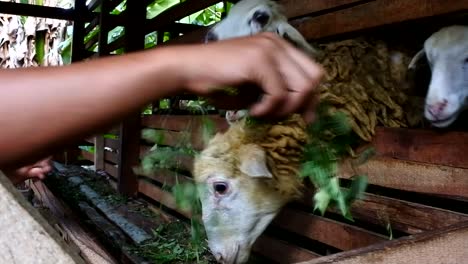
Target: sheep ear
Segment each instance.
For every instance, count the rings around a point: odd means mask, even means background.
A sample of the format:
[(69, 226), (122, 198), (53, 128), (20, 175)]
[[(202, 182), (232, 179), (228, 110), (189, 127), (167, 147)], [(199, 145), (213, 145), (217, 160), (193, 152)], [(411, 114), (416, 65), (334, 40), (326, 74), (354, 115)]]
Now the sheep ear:
[(277, 33), (283, 38), (298, 48), (311, 55), (315, 57), (317, 57), (321, 55), (319, 51), (310, 45), (300, 33), (300, 32), (288, 23), (284, 22), (278, 24), (277, 29)]
[(268, 168), (267, 164), (266, 155), (264, 150), (258, 146), (250, 144), (251, 145), (246, 145), (241, 148), (239, 152), (240, 165), (239, 168), (241, 172), (251, 177), (256, 178), (273, 178), (272, 174)]
[(408, 66), (408, 69), (415, 69), (416, 67), (416, 63), (425, 56), (425, 51), (426, 50), (422, 49), (421, 50), (417, 52), (415, 56), (413, 57)]

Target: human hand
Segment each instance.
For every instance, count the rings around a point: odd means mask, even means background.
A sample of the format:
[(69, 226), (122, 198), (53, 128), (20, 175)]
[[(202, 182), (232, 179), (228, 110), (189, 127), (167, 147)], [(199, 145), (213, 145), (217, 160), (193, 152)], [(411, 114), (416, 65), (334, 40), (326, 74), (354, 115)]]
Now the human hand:
[(48, 173), (52, 170), (51, 157), (46, 158), (41, 160), (33, 164), (25, 166), (10, 172), (6, 172), (6, 174), (10, 179), (14, 185), (20, 184), (26, 180), (31, 179), (38, 179), (43, 180)]
[[(281, 117), (296, 112), (302, 112), (307, 122), (313, 120), (318, 97), (316, 89), (323, 75), (323, 69), (306, 55), (273, 33), (262, 33), (254, 36), (238, 38), (205, 44), (200, 46), (196, 49), (187, 49), (178, 54), (185, 62), (182, 68), (185, 79), (184, 83), (189, 92), (208, 97), (218, 107), (225, 109), (236, 109), (249, 108), (251, 116), (260, 117)], [(222, 91), (226, 87), (235, 87), (238, 93), (233, 95)]]

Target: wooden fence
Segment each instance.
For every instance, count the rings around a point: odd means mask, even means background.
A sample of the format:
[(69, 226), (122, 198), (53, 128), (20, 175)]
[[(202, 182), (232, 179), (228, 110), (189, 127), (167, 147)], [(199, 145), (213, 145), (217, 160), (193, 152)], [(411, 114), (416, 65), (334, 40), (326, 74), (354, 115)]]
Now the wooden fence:
[[(328, 263), (333, 260), (345, 262), (358, 256), (362, 257), (359, 263), (371, 263), (375, 255), (368, 252), (379, 252), (385, 248), (390, 252), (400, 253), (401, 246), (411, 242), (423, 244), (454, 232), (467, 239), (465, 223), (468, 219), (468, 160), (464, 154), (468, 146), (468, 132), (439, 133), (426, 130), (392, 129), (380, 127), (372, 143), (377, 150), (377, 157), (361, 167), (361, 171), (368, 174), (370, 186), (364, 199), (356, 202), (351, 209), (355, 222), (346, 221), (335, 210), (330, 209), (324, 217), (312, 213), (312, 196), (307, 194), (303, 201), (288, 205), (273, 222), (255, 245), (254, 251), (280, 263), (290, 263), (306, 261), (313, 263)], [(164, 145), (177, 147), (179, 142), (186, 138), (187, 124), (192, 124), (190, 141), (196, 150), (202, 147), (200, 128), (203, 121), (200, 115), (143, 115), (136, 113), (108, 132), (116, 136), (111, 138), (100, 135), (85, 140), (86, 144), (95, 146), (95, 153), (80, 150), (81, 156), (111, 176), (111, 184), (123, 194), (143, 196), (176, 212), (174, 197), (162, 187), (174, 185), (176, 176), (181, 181), (191, 181), (192, 158), (188, 156), (179, 156), (179, 168), (159, 170), (150, 175), (138, 175), (131, 169), (139, 164), (139, 158), (149, 150), (150, 144), (141, 140), (140, 131), (144, 128), (159, 129), (164, 135)], [(7, 3), (0, 2), (0, 12), (12, 11), (25, 15), (45, 16), (73, 20), (75, 24), (74, 39), (79, 40), (98, 25), (102, 32), (86, 42), (74, 41), (73, 52), (74, 61), (101, 56), (109, 56), (117, 49), (124, 47), (127, 52), (144, 48), (144, 36), (152, 31), (179, 33), (183, 35), (164, 44), (198, 43), (209, 28), (173, 22), (220, 1), (208, 0), (202, 1), (188, 0), (173, 7), (152, 19), (145, 19), (145, 10), (150, 1), (128, 1), (126, 11), (119, 15), (109, 14), (121, 1), (95, 0), (86, 6), (82, 0), (77, 0), (75, 9), (66, 11), (45, 7), (38, 9), (26, 8), (19, 10)], [(468, 0), (443, 1), (439, 0), (342, 0), (332, 1), (280, 0), (291, 22), (310, 40), (341, 37), (373, 30), (401, 30), (401, 25), (412, 27), (431, 21), (424, 29), (428, 31), (466, 14)], [(117, 26), (125, 26), (127, 34), (111, 43), (107, 43), (107, 33)], [(228, 126), (221, 116), (210, 115), (220, 132)], [(414, 246), (414, 253), (430, 257), (441, 253)], [(347, 181), (350, 175), (348, 167), (342, 167), (343, 182)], [(99, 53), (94, 53), (88, 49), (99, 42)], [(92, 11), (102, 4), (100, 13)], [(178, 212), (183, 217), (190, 217), (186, 212)], [(140, 23), (138, 27), (134, 25), (135, 21)], [(75, 147), (69, 153), (77, 152)], [(390, 237), (397, 240), (389, 242)]]

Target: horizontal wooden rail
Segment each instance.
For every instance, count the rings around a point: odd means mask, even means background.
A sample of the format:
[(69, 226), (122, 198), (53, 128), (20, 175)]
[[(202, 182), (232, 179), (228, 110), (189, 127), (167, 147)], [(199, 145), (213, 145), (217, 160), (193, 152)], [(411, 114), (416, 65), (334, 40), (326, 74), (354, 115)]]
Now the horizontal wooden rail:
[[(366, 222), (384, 227), (389, 223), (391, 228), (403, 232), (410, 234), (420, 233), (426, 231), (435, 230), (449, 226), (464, 221), (468, 221), (468, 215), (438, 208), (419, 204), (402, 200), (366, 193), (363, 199), (355, 201), (351, 207), (351, 211), (354, 218)], [(331, 209), (332, 212), (338, 213), (337, 209)]]
[(464, 11), (468, 9), (468, 1), (464, 0), (452, 0), (449, 5), (445, 0), (374, 0), (360, 5), (335, 12), (329, 13), (315, 17), (294, 20), (292, 23), (307, 39), (318, 39), (356, 31), (374, 28), (380, 26), (429, 17)]
[(466, 157), (466, 152), (468, 149), (468, 132), (438, 132), (434, 130), (409, 129), (393, 128), (384, 128), (380, 127), (376, 129), (376, 135), (372, 144), (376, 149), (379, 156), (403, 160), (427, 163), (432, 164), (463, 168), (468, 169), (468, 160)]
[(253, 246), (252, 251), (260, 254), (278, 263), (293, 263), (301, 261), (305, 261), (313, 259), (320, 257), (320, 255), (314, 252), (304, 249), (298, 247), (281, 240), (275, 239), (271, 237), (266, 235), (261, 235), (258, 239)]
[(323, 264), (327, 263), (342, 264), (373, 264), (377, 263), (394, 264), (405, 264), (422, 263), (433, 264), (440, 263), (453, 264), (464, 263), (468, 257), (468, 251), (466, 250), (468, 238), (468, 222), (464, 222), (456, 225), (439, 230), (402, 238), (388, 242), (380, 243), (364, 248), (353, 250), (319, 258), (309, 261), (297, 263), (295, 264)]
[[(307, 15), (308, 16), (313, 15), (318, 13), (329, 12), (332, 10), (336, 12), (337, 9), (344, 9), (362, 3), (369, 2), (369, 0), (334, 0), (317, 1), (301, 0), (279, 0), (278, 2), (282, 5), (285, 15), (290, 19), (291, 19)], [(376, 0), (370, 0), (371, 2)]]
[[(358, 167), (358, 172), (363, 173), (368, 175), (369, 183), (389, 188), (415, 192), (421, 193), (434, 194), (449, 196), (468, 197), (468, 170), (464, 169), (405, 161), (401, 161), (387, 158), (375, 158)], [(355, 173), (345, 164), (341, 169), (341, 177), (345, 178), (349, 178)], [(444, 155), (444, 152), (439, 155)]]
[(321, 242), (342, 250), (349, 250), (367, 246), (387, 240), (388, 238), (379, 234), (360, 228), (318, 216), (289, 208), (285, 208), (273, 222), (274, 225), (291, 231), (295, 233)]

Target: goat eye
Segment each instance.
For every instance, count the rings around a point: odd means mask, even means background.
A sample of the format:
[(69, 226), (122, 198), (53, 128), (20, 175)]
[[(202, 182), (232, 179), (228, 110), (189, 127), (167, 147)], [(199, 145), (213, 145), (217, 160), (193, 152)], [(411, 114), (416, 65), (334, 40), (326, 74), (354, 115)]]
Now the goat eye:
[(270, 16), (266, 12), (262, 11), (256, 11), (253, 15), (253, 19), (258, 23), (263, 26), (267, 24), (269, 20)]
[(228, 191), (228, 184), (224, 182), (215, 182), (214, 184), (213, 182), (213, 187), (216, 194), (223, 195)]

